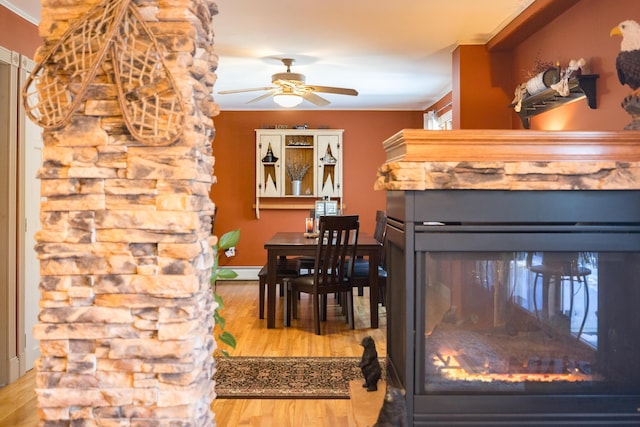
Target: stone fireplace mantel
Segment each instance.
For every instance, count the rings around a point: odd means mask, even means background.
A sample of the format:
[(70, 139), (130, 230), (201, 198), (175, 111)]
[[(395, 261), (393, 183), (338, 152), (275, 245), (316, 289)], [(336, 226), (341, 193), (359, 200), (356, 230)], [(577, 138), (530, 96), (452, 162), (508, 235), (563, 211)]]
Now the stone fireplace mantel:
[(416, 129), (404, 129), (383, 142), (387, 157), (386, 162), (379, 168), (375, 185), (376, 190), (480, 189), (487, 190), (596, 190), (640, 189), (640, 132), (631, 131), (581, 132), (555, 131), (472, 130), (436, 131)]

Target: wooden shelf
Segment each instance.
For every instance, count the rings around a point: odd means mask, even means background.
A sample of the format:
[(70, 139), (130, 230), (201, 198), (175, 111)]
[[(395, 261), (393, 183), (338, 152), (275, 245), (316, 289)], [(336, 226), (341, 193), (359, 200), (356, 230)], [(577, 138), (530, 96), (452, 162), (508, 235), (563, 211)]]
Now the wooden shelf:
[(261, 200), (261, 203), (251, 206), (255, 209), (259, 207), (260, 209), (279, 210), (301, 210), (314, 209), (315, 203), (296, 204), (294, 203), (284, 203), (265, 202)]
[[(596, 109), (596, 80), (600, 76), (597, 74), (590, 74), (576, 77), (569, 80), (569, 86), (570, 92), (568, 96), (564, 97), (559, 94), (556, 90), (549, 88), (540, 93), (523, 99), (521, 105), (521, 110), (518, 114), (522, 122), (525, 129), (530, 129), (530, 118), (534, 116), (570, 103), (586, 98), (589, 108)], [(517, 104), (512, 104), (508, 107), (512, 108)]]
[[(310, 210), (315, 209), (315, 201), (319, 199), (312, 197), (303, 197), (291, 196), (293, 197), (273, 198), (257, 198), (255, 203), (252, 207), (256, 212), (256, 218), (260, 219), (260, 210)], [(346, 209), (346, 206), (341, 199), (337, 201), (339, 209)]]

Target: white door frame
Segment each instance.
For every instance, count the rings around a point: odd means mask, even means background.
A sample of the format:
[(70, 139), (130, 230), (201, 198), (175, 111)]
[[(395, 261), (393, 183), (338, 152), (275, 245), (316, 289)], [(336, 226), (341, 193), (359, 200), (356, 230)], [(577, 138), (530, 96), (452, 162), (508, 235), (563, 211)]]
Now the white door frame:
[(0, 47), (0, 384), (7, 384), (16, 380), (20, 375), (19, 348), (24, 342), (24, 335), (20, 336), (20, 322), (17, 312), (19, 305), (17, 279), (18, 245), (17, 196), (17, 168), (18, 80), (18, 72), (20, 55), (16, 52)]
[[(18, 271), (19, 318), (22, 322), (18, 327), (19, 336), (24, 338), (19, 347), (23, 351), (19, 353), (21, 375), (33, 368), (35, 362), (40, 356), (40, 349), (39, 342), (33, 338), (33, 326), (38, 322), (40, 294), (39, 290), (40, 276), (39, 263), (35, 250), (35, 240), (34, 235), (40, 228), (40, 181), (36, 175), (42, 163), (42, 129), (34, 123), (27, 119), (22, 103), (19, 101), (18, 133), (19, 158), (18, 215), (19, 220), (18, 233), (19, 256)], [(20, 81), (19, 87), (23, 86), (29, 74), (35, 67), (35, 62), (25, 56), (21, 56)]]

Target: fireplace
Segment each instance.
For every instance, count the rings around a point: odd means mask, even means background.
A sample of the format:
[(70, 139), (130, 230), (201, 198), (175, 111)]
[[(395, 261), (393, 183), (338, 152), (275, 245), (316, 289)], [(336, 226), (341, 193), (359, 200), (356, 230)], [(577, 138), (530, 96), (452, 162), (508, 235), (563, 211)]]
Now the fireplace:
[(394, 383), (405, 388), (413, 426), (488, 425), (613, 425), (639, 425), (640, 417), (640, 193), (626, 191), (457, 191), (388, 191), (388, 357)]
[[(586, 163), (567, 161), (550, 168), (551, 162), (509, 162), (510, 150), (497, 150), (508, 161), (501, 163), (483, 161), (436, 163), (432, 151), (425, 163), (389, 161), (380, 169), (378, 188), (387, 189), (387, 306), (389, 383), (406, 389), (409, 426), (529, 426), (640, 425), (640, 193), (632, 170), (638, 166), (636, 160), (617, 164), (609, 173), (631, 177), (626, 183), (612, 184), (601, 172), (592, 180), (584, 176)], [(388, 154), (398, 149), (397, 139), (385, 142)], [(431, 143), (440, 136), (421, 136), (420, 144)], [(506, 176), (509, 169), (518, 171), (518, 179)], [(417, 148), (407, 147), (404, 156), (409, 158)]]

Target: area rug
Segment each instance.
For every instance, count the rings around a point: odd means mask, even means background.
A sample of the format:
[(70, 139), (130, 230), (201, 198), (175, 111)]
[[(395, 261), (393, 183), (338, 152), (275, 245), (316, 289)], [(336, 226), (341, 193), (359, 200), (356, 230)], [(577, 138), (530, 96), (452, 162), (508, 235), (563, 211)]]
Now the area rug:
[[(216, 359), (215, 388), (218, 398), (252, 398), (271, 399), (278, 398), (301, 399), (307, 398), (320, 399), (349, 399), (349, 381), (360, 379), (364, 380), (358, 364), (361, 358), (353, 357), (231, 357)], [(382, 378), (386, 378), (384, 359), (380, 359), (381, 366), (383, 371)]]

